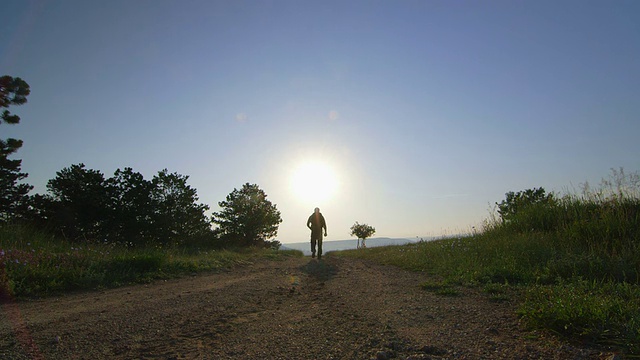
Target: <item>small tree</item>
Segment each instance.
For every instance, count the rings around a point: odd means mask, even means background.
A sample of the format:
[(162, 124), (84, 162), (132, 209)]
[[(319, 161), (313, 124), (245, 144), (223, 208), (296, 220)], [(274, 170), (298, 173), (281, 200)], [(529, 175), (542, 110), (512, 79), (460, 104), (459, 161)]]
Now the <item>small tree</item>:
[[(375, 228), (369, 225), (365, 224), (359, 224), (356, 220), (356, 223), (350, 228), (351, 232), (350, 235), (358, 237), (357, 248), (366, 248), (365, 239), (371, 237), (375, 232)], [(359, 242), (361, 238), (362, 242)]]
[(245, 246), (268, 246), (272, 243), (267, 240), (276, 237), (279, 225), (282, 221), (279, 210), (267, 199), (267, 195), (255, 184), (246, 183), (240, 190), (235, 189), (227, 196), (225, 201), (218, 202), (223, 211), (213, 213), (212, 222), (218, 225), (216, 231), (225, 242)]
[(524, 209), (537, 204), (552, 204), (554, 199), (553, 194), (547, 194), (544, 188), (540, 187), (540, 188), (529, 189), (515, 193), (513, 192), (507, 192), (505, 195), (506, 199), (496, 204), (498, 207), (498, 212), (503, 222), (513, 219), (516, 215)]

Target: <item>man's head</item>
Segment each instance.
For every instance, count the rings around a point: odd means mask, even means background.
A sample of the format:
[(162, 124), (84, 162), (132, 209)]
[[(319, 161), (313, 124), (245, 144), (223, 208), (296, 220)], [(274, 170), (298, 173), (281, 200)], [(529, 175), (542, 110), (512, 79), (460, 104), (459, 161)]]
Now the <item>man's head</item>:
[(320, 210), (317, 206), (314, 210), (315, 213), (319, 213), (320, 211)]

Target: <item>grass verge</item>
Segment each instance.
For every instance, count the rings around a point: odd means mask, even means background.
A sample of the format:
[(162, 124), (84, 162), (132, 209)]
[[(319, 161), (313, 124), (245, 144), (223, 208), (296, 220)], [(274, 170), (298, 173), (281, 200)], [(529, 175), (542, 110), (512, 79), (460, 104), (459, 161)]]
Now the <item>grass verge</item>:
[(5, 226), (0, 229), (0, 294), (4, 298), (40, 297), (75, 290), (106, 288), (135, 283), (143, 283), (158, 279), (172, 278), (203, 271), (214, 271), (250, 262), (259, 258), (266, 258), (276, 260), (292, 256), (302, 256), (302, 252), (264, 249), (248, 249), (226, 250), (212, 249), (147, 247), (143, 248), (127, 247), (118, 244), (88, 243), (81, 244), (68, 242), (53, 238), (41, 232), (28, 228), (17, 226)]

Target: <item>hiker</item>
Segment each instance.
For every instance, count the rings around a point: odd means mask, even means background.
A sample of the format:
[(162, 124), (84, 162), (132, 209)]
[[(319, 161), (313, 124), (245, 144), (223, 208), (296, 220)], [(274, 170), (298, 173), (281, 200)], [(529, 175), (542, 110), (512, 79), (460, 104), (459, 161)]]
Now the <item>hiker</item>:
[(316, 244), (317, 242), (318, 259), (321, 259), (322, 253), (322, 240), (323, 238), (322, 231), (324, 228), (324, 236), (327, 237), (327, 231), (326, 224), (325, 220), (323, 216), (320, 212), (320, 209), (316, 207), (313, 214), (309, 217), (307, 222), (307, 226), (311, 231), (311, 244), (312, 258), (315, 258), (316, 254)]

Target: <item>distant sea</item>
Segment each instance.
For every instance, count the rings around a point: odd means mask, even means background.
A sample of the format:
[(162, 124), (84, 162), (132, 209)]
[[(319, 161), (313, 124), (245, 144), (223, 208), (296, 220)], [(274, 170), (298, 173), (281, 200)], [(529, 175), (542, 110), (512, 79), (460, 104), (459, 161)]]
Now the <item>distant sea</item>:
[[(356, 238), (351, 240), (323, 241), (323, 254), (332, 251), (348, 250), (357, 248), (357, 242)], [(416, 242), (416, 240), (405, 238), (371, 238), (366, 240), (366, 245), (368, 248), (381, 246), (398, 245), (402, 245)], [(282, 244), (281, 249), (285, 250), (290, 249), (302, 251), (306, 256), (311, 256), (310, 241), (306, 242), (294, 243), (288, 243)]]

